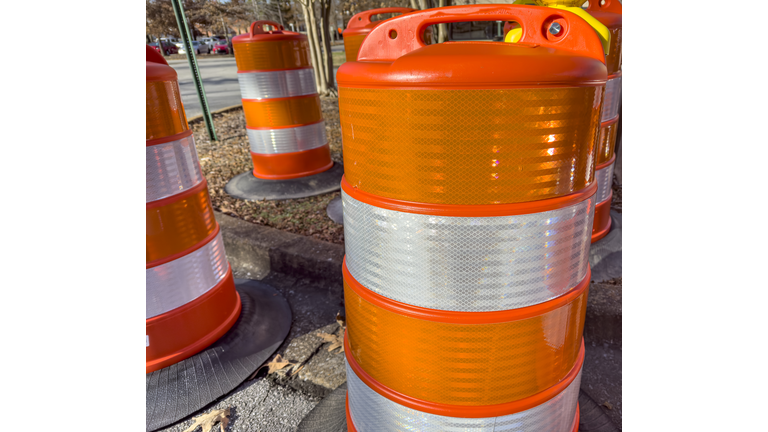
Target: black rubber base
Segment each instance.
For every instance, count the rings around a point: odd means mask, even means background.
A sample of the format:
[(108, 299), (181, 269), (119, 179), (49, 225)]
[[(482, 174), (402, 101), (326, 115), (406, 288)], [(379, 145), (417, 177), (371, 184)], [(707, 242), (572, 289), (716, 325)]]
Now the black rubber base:
[(335, 163), (331, 168), (323, 172), (310, 176), (287, 180), (268, 180), (256, 178), (251, 171), (246, 172), (236, 176), (228, 182), (225, 188), (226, 193), (233, 197), (246, 200), (258, 201), (263, 200), (281, 200), (301, 198), (329, 193), (340, 189), (340, 183), (343, 173), (343, 164)]
[(320, 431), (327, 432), (348, 432), (346, 420), (346, 405), (347, 383), (345, 382), (327, 396), (311, 411), (302, 420), (297, 429), (297, 432), (316, 432)]
[(596, 282), (601, 282), (617, 278), (622, 276), (622, 229), (621, 214), (611, 209), (611, 228), (609, 233), (602, 239), (591, 245), (589, 259), (592, 272), (592, 280)]
[(340, 197), (335, 197), (337, 198), (332, 199), (328, 205), (326, 210), (328, 215), (330, 219), (334, 221), (335, 223), (343, 225), (343, 205)]
[(580, 390), (578, 399), (579, 403), (579, 412), (580, 416), (579, 423), (579, 432), (619, 432), (618, 427), (612, 422), (610, 418), (594, 400), (582, 390)]
[(272, 287), (257, 281), (236, 279), (235, 283), (242, 302), (241, 314), (233, 327), (220, 339), (197, 355), (165, 368), (146, 375), (146, 430), (152, 431), (179, 421), (201, 409), (237, 387), (271, 356), (284, 341), (291, 327), (292, 317), (290, 306), (283, 296)]

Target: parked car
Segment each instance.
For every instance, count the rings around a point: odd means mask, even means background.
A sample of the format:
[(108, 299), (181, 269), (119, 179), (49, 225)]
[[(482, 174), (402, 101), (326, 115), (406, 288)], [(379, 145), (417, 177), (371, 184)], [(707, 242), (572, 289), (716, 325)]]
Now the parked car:
[(222, 40), (219, 40), (214, 47), (214, 51), (213, 52), (217, 54), (230, 54), (230, 51), (229, 46), (226, 40), (220, 41)]
[[(162, 44), (163, 50), (165, 55), (177, 54), (178, 52), (178, 48), (174, 45), (166, 42), (162, 42)], [(157, 52), (160, 52), (160, 43), (156, 42), (154, 43), (150, 43), (149, 45), (153, 47)]]
[(215, 46), (218, 42), (218, 40), (210, 37), (207, 37), (202, 39), (202, 43), (208, 45), (211, 51), (213, 51)]
[[(211, 51), (209, 46), (201, 42), (197, 41), (192, 41), (192, 48), (195, 52), (198, 55), (202, 53), (210, 53), (210, 50)], [(186, 51), (182, 43), (182, 47), (178, 49), (180, 54), (186, 54)]]

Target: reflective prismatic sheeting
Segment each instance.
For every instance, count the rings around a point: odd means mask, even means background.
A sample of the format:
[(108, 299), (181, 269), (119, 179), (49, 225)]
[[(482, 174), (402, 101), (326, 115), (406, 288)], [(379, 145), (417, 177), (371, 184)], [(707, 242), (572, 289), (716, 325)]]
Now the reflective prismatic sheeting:
[(615, 164), (613, 163), (606, 167), (596, 171), (596, 177), (598, 185), (598, 188), (596, 196), (597, 202), (598, 204), (603, 202), (607, 200), (610, 196), (612, 190), (614, 166)]
[(146, 214), (146, 263), (164, 259), (194, 247), (207, 238), (214, 232), (217, 226), (209, 198), (207, 187), (207, 183), (204, 181), (193, 188), (169, 199), (159, 202), (147, 203)]
[(188, 126), (184, 109), (182, 104), (178, 82), (174, 81), (146, 81), (146, 140), (156, 139), (168, 137), (188, 130)]
[(360, 35), (352, 35), (344, 36), (344, 45), (345, 51), (346, 61), (356, 61), (361, 45), (368, 34), (362, 34)]
[(564, 390), (553, 398), (537, 406), (518, 413), (496, 417), (484, 418), (463, 418), (442, 416), (423, 412), (403, 406), (384, 397), (372, 389), (359, 378), (351, 367), (347, 363), (348, 399), (350, 414), (356, 430), (360, 432), (399, 432), (403, 431), (426, 432), (571, 432), (576, 412), (581, 376), (581, 370), (572, 383)]
[(597, 166), (608, 161), (614, 156), (618, 127), (618, 121), (604, 123), (602, 124), (598, 142)]
[(312, 67), (304, 69), (299, 69), (279, 71), (255, 72), (242, 72), (237, 74), (243, 100), (244, 99), (262, 99), (291, 97), (307, 95), (317, 93)]
[(350, 272), (363, 286), (380, 295), (403, 303), (432, 309), (467, 312), (496, 311), (514, 309), (541, 303), (560, 296), (579, 284), (587, 273), (595, 201), (594, 196), (565, 208), (530, 214), (494, 217), (454, 217), (413, 214), (376, 207), (357, 200), (342, 191), (346, 260)]
[(413, 202), (468, 205), (527, 202), (566, 195), (587, 188), (594, 179), (595, 155), (603, 87), (588, 87), (487, 89), (374, 89), (340, 87), (339, 103), (345, 173), (348, 182), (362, 191), (383, 197)]
[(453, 405), (476, 406), (493, 405), (517, 401), (545, 390), (563, 380), (576, 364), (580, 352), (588, 289), (586, 283), (568, 299), (552, 309), (531, 317), (509, 321), (508, 317), (492, 323), (465, 324), (416, 318), (371, 302), (355, 290), (365, 290), (344, 273), (344, 291), (350, 354), (364, 371), (381, 384), (404, 395), (430, 402)]
[(279, 70), (307, 68), (312, 66), (310, 58), (308, 40), (293, 39), (280, 41), (265, 41), (245, 43), (234, 43), (233, 48), (238, 71)]
[(184, 305), (201, 296), (214, 287), (225, 277), (229, 267), (225, 252), (221, 232), (207, 244), (193, 252), (174, 260), (146, 270), (146, 319), (150, 318), (167, 312)]
[(259, 101), (243, 99), (243, 108), (247, 126), (251, 128), (260, 128), (264, 129), (290, 127), (313, 124), (323, 120), (319, 95), (313, 95), (281, 99), (268, 99)]
[(621, 98), (621, 83), (622, 77), (618, 75), (617, 77), (609, 78), (606, 84), (605, 91), (603, 112), (601, 121), (605, 122), (614, 118), (618, 115), (618, 111)]
[(246, 129), (247, 134), (249, 139), (251, 152), (259, 154), (268, 154), (289, 153), (313, 149), (325, 145), (328, 141), (326, 136), (325, 121), (309, 125), (277, 129)]
[(151, 202), (174, 195), (189, 189), (200, 183), (203, 178), (196, 153), (193, 136), (189, 135), (178, 140), (146, 147), (146, 202)]

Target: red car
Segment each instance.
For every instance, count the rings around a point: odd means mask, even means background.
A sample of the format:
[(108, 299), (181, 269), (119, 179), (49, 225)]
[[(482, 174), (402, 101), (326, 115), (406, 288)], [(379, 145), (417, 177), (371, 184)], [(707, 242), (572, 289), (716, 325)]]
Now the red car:
[(217, 54), (230, 54), (230, 50), (226, 40), (224, 41), (220, 40), (214, 44), (214, 47), (213, 52)]
[[(162, 44), (165, 55), (177, 54), (178, 52), (178, 48), (174, 45), (166, 42), (162, 42)], [(157, 43), (150, 43), (149, 46), (151, 46), (158, 52), (160, 52), (160, 47), (159, 43), (155, 42)]]

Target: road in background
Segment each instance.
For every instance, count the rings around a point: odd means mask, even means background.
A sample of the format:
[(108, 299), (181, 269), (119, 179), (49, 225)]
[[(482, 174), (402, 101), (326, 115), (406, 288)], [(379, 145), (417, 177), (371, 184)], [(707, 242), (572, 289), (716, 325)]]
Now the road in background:
[[(239, 85), (237, 79), (237, 71), (235, 59), (231, 57), (224, 57), (219, 59), (198, 59), (198, 65), (203, 82), (210, 110), (213, 111), (241, 103), (241, 97)], [(168, 62), (178, 73), (179, 83), (182, 100), (186, 111), (187, 119), (202, 114), (201, 108), (188, 62), (187, 60), (173, 60)]]
[[(241, 96), (240, 89), (237, 79), (237, 69), (235, 59), (231, 57), (223, 57), (219, 59), (198, 59), (198, 65), (208, 101), (210, 111), (214, 111), (235, 105), (241, 104)], [(195, 87), (187, 60), (170, 60), (168, 64), (177, 71), (182, 100), (186, 111), (187, 118), (201, 115), (202, 112)], [(343, 51), (343, 45), (332, 46), (332, 51)], [(334, 69), (334, 79), (338, 68), (338, 64)]]

